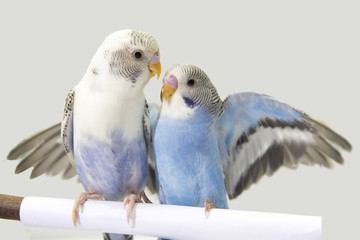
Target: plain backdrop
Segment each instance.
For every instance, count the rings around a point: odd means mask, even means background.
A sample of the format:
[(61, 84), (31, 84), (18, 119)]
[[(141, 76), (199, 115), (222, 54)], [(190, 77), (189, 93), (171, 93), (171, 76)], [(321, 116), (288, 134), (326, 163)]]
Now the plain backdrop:
[[(1, 1), (0, 6), (0, 92), (1, 115), (0, 134), (0, 193), (24, 196), (40, 196), (74, 198), (82, 191), (82, 186), (74, 180), (62, 181), (60, 177), (43, 176), (29, 181), (30, 170), (15, 176), (16, 161), (6, 161), (7, 152), (20, 141), (38, 130), (61, 121), (65, 97), (69, 89), (79, 82), (97, 48), (108, 34), (121, 29), (138, 29), (151, 33), (159, 42), (163, 72), (173, 64), (179, 62), (195, 64), (206, 71), (223, 98), (235, 91), (246, 90), (268, 94), (288, 103), (323, 121), (350, 141), (354, 147), (352, 152), (343, 154), (345, 161), (344, 165), (336, 165), (330, 170), (316, 166), (312, 167), (300, 166), (297, 170), (281, 169), (271, 177), (264, 177), (229, 205), (233, 209), (323, 216), (323, 239), (360, 239), (358, 228), (360, 208), (359, 186), (360, 176), (359, 128), (360, 116), (359, 110), (360, 44), (360, 9), (358, 1), (213, 1), (134, 1), (130, 2), (110, 1), (31, 1)], [(25, 228), (18, 222), (0, 220), (0, 239), (49, 239), (53, 237), (59, 239), (78, 239), (89, 237), (100, 239), (102, 235)], [(145, 93), (148, 101), (160, 103), (159, 96), (161, 82), (154, 79), (146, 86)], [(152, 200), (156, 200), (156, 196), (151, 196)]]

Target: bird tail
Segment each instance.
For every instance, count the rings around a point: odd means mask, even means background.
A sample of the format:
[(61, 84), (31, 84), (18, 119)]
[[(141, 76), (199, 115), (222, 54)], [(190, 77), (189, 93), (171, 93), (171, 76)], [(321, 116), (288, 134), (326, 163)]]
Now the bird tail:
[(103, 233), (104, 240), (131, 240), (133, 239), (133, 235), (124, 235), (120, 234), (108, 233)]

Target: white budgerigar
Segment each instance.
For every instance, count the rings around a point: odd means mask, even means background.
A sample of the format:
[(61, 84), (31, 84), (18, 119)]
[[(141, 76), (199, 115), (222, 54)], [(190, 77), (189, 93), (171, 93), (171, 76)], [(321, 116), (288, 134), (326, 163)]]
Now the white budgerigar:
[(271, 175), (282, 166), (295, 168), (300, 164), (312, 165), (316, 164), (326, 167), (330, 167), (333, 161), (343, 164), (343, 158), (333, 144), (338, 145), (346, 150), (351, 150), (351, 146), (345, 139), (323, 124), (313, 119), (305, 113), (295, 109), (286, 104), (268, 96), (250, 92), (240, 92), (232, 94), (223, 102), (219, 96), (217, 91), (204, 71), (192, 65), (184, 64), (177, 64), (168, 70), (163, 80), (162, 97), (162, 105), (158, 112), (152, 110), (153, 141), (159, 197), (161, 203), (166, 204), (193, 206), (205, 206), (206, 214), (214, 206), (220, 208), (228, 208), (227, 195), (231, 200), (255, 183), (264, 175)]
[[(21, 143), (9, 153), (8, 159), (24, 158), (17, 168), (18, 173), (34, 165), (32, 178), (44, 173), (55, 174), (66, 165), (65, 177), (75, 176), (74, 166), (79, 178), (86, 191), (78, 197), (74, 206), (73, 219), (75, 225), (77, 220), (79, 207), (89, 198), (103, 198), (107, 200), (122, 201), (128, 206), (128, 220), (135, 202), (141, 201), (148, 178), (148, 155), (151, 138), (151, 134), (148, 110), (143, 91), (144, 87), (155, 74), (159, 76), (161, 71), (159, 47), (155, 39), (147, 33), (134, 30), (124, 30), (113, 33), (106, 38), (95, 54), (84, 76), (78, 85), (73, 88), (67, 96), (63, 121), (61, 125), (61, 135), (62, 143), (71, 165), (64, 155), (64, 150), (60, 148), (58, 142), (60, 126), (59, 124), (37, 134)], [(105, 234), (105, 238), (112, 239), (128, 239), (132, 237), (116, 234)]]

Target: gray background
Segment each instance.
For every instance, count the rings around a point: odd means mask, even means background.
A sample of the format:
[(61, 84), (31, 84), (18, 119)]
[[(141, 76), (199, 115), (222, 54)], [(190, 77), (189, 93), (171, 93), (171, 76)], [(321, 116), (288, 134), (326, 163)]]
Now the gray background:
[[(0, 134), (0, 193), (24, 196), (42, 196), (75, 198), (83, 189), (75, 180), (61, 181), (60, 177), (53, 178), (44, 176), (28, 181), (30, 170), (17, 176), (13, 173), (17, 162), (5, 161), (8, 151), (21, 140), (36, 131), (60, 121), (66, 92), (79, 82), (92, 56), (105, 37), (113, 31), (130, 28), (146, 31), (155, 36), (160, 46), (164, 74), (166, 69), (176, 62), (193, 63), (207, 72), (223, 98), (236, 90), (247, 90), (269, 94), (303, 110), (315, 118), (324, 120), (327, 124), (347, 138), (353, 145), (353, 153), (344, 153), (345, 165), (337, 165), (331, 170), (318, 167), (301, 166), (296, 170), (280, 169), (272, 178), (266, 177), (229, 204), (234, 209), (312, 215), (321, 215), (323, 219), (323, 239), (359, 239), (358, 227), (359, 221), (359, 127), (360, 117), (358, 105), (360, 99), (358, 90), (360, 55), (359, 15), (360, 9), (356, 1), (223, 1), (215, 3), (194, 1), (134, 1), (130, 3), (103, 1), (96, 4), (91, 1), (0, 1), (0, 16), (1, 115)], [(89, 237), (85, 234), (33, 229), (26, 229), (16, 222), (0, 220), (0, 239), (8, 235), (12, 239), (27, 239), (31, 233), (34, 238), (48, 238), (55, 236), (62, 238)], [(159, 102), (160, 81), (152, 80), (144, 90), (149, 101)], [(99, 238), (99, 233), (90, 235)]]

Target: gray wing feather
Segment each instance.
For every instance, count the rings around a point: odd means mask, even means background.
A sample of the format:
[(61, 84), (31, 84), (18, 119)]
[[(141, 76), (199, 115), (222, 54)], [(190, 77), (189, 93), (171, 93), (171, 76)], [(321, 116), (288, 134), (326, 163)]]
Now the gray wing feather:
[(149, 189), (151, 193), (156, 193), (157, 191), (156, 179), (155, 170), (155, 163), (153, 147), (152, 142), (152, 135), (155, 129), (156, 124), (158, 116), (159, 116), (159, 108), (157, 105), (153, 104), (148, 105), (146, 101), (145, 104), (145, 109), (143, 119), (144, 131), (145, 137), (147, 144), (148, 153), (149, 175), (147, 184), (147, 188)]
[(332, 167), (332, 159), (341, 165), (344, 161), (340, 153), (336, 148), (336, 144), (346, 150), (351, 150), (351, 145), (347, 140), (325, 125), (311, 118), (306, 114), (268, 96), (252, 93), (243, 92), (232, 95), (225, 102), (225, 112), (220, 120), (218, 129), (221, 141), (226, 144), (219, 144), (221, 148), (226, 148), (226, 153), (222, 159), (226, 189), (230, 199), (234, 198), (250, 187), (253, 183), (257, 183), (262, 176), (266, 175), (270, 176), (282, 166), (284, 166), (295, 169), (299, 164), (312, 165), (317, 164), (328, 168)]
[(71, 162), (73, 161), (72, 146), (72, 107), (74, 96), (74, 92), (72, 89), (67, 96), (64, 114), (64, 118), (62, 123), (58, 123), (46, 129), (39, 131), (21, 142), (10, 151), (7, 157), (8, 160), (20, 160), (20, 162), (16, 168), (15, 173), (20, 173), (32, 167), (34, 167), (29, 178), (34, 178), (44, 174), (51, 176), (54, 176), (63, 173), (62, 178), (67, 179), (76, 175), (76, 171)]
[(142, 120), (143, 122), (144, 137), (145, 137), (146, 146), (149, 153), (149, 149), (152, 145), (152, 133), (151, 129), (150, 116), (149, 107), (147, 101), (145, 100), (144, 112)]
[(64, 179), (69, 179), (77, 175), (77, 171), (76, 170), (70, 162), (67, 165), (66, 169), (63, 174), (62, 177)]
[(20, 143), (11, 150), (7, 158), (9, 160), (20, 160), (20, 162), (16, 168), (15, 173), (20, 173), (32, 167), (33, 167), (30, 178), (35, 178), (43, 174), (51, 176), (55, 176), (59, 174), (64, 173), (70, 163), (69, 158), (64, 149), (61, 139), (61, 124), (59, 123), (46, 129), (40, 131), (31, 136)]
[[(55, 168), (57, 167), (56, 163), (59, 161), (64, 161), (65, 163), (69, 161), (68, 160), (65, 152), (62, 148), (57, 146), (51, 153), (52, 154), (48, 154), (35, 165), (34, 166), (30, 176), (31, 179), (39, 176), (43, 174), (51, 175), (50, 172), (54, 172)], [(63, 167), (58, 169), (57, 174), (53, 174), (55, 175), (59, 174), (59, 173), (66, 168)], [(65, 157), (65, 159), (61, 158)]]
[(58, 145), (56, 137), (55, 136), (49, 139), (45, 139), (45, 141), (37, 146), (36, 147), (36, 148), (24, 157), (23, 161), (22, 161), (18, 164), (16, 168), (15, 173), (20, 173), (37, 164), (42, 161), (58, 147)]
[(330, 141), (337, 144), (342, 148), (345, 150), (350, 151), (351, 151), (352, 147), (350, 143), (347, 140), (337, 133), (330, 128), (323, 124), (315, 120), (311, 119), (308, 115), (304, 114), (303, 113), (303, 117), (306, 121), (310, 122), (319, 133), (320, 134)]
[(63, 149), (63, 146), (61, 149), (63, 152), (59, 157), (50, 167), (45, 174), (51, 176), (55, 176), (61, 173), (64, 173), (65, 169), (66, 171), (67, 166), (69, 163), (70, 162), (68, 157), (66, 153)]
[(7, 157), (8, 160), (16, 160), (20, 158), (25, 154), (34, 149), (35, 147), (44, 142), (44, 140), (49, 139), (53, 137), (59, 137), (60, 135), (60, 123), (58, 123), (46, 129), (41, 130), (35, 133), (31, 136), (21, 142), (12, 149), (9, 153)]

